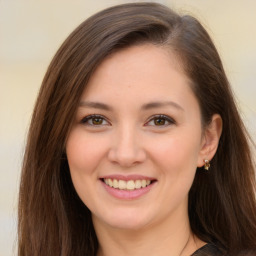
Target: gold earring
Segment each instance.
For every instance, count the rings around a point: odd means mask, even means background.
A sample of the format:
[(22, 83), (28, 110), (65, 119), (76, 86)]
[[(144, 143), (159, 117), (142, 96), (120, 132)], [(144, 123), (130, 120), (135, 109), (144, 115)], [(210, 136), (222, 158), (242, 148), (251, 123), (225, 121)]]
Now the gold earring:
[(208, 171), (210, 167), (210, 161), (206, 159), (204, 161), (205, 165), (204, 163), (204, 169)]

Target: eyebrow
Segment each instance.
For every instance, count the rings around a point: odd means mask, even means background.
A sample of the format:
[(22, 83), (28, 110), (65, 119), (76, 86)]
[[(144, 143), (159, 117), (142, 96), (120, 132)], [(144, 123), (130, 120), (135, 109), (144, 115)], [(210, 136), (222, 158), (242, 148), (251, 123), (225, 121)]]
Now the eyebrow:
[[(167, 106), (171, 106), (179, 110), (180, 110), (184, 111), (184, 109), (178, 104), (172, 101), (158, 102), (157, 100), (156, 102), (152, 102), (142, 105), (141, 109), (144, 110), (149, 110), (154, 108), (158, 108)], [(110, 111), (113, 110), (112, 107), (106, 104), (97, 102), (86, 101), (82, 101), (79, 103), (79, 107), (86, 107), (93, 108)]]
[(112, 110), (112, 106), (111, 108), (110, 106), (103, 103), (95, 102), (86, 101), (82, 101), (79, 103), (79, 107), (86, 107), (100, 109), (110, 111)]
[(148, 103), (143, 105), (142, 108), (144, 110), (148, 110), (150, 109), (163, 107), (167, 106), (171, 106), (179, 110), (185, 111), (184, 110), (179, 104), (178, 104), (172, 101), (166, 101), (164, 102), (154, 102)]

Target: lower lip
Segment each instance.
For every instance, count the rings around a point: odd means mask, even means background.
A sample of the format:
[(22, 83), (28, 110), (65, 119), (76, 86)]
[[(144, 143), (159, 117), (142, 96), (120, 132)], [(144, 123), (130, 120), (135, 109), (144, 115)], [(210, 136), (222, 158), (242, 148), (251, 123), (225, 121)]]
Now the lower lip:
[(149, 192), (152, 188), (155, 183), (155, 182), (147, 186), (148, 187), (132, 190), (124, 190), (116, 189), (107, 185), (103, 182), (102, 183), (104, 187), (108, 193), (116, 198), (121, 199), (123, 199), (130, 200), (139, 198)]

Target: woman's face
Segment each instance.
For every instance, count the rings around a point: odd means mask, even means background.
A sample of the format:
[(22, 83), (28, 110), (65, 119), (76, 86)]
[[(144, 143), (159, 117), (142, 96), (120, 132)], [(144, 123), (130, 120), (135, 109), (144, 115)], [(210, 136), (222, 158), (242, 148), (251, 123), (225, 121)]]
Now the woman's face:
[(169, 221), (175, 221), (187, 218), (187, 203), (188, 193), (193, 181), (197, 166), (202, 166), (203, 161), (201, 151), (203, 143), (201, 126), (199, 105), (190, 87), (188, 78), (184, 74), (175, 56), (163, 48), (157, 47), (149, 44), (123, 49), (111, 55), (102, 62), (96, 70), (83, 93), (76, 115), (75, 122), (68, 138), (66, 149), (73, 184), (80, 198), (92, 213), (94, 224), (126, 229), (137, 229)]

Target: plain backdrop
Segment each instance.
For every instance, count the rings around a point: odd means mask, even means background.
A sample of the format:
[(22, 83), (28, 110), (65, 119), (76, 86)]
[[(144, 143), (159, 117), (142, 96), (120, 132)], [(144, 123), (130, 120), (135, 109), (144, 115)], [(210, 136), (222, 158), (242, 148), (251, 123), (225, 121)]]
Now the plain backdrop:
[[(0, 256), (7, 256), (16, 255), (17, 198), (21, 163), (25, 145), (26, 136), (33, 107), (44, 74), (49, 63), (59, 46), (72, 30), (90, 15), (106, 7), (116, 4), (131, 2), (122, 0), (50, 0), (27, 1), (23, 0), (0, 0), (0, 161), (1, 165), (0, 172)], [(252, 136), (256, 142), (256, 31), (256, 0), (246, 0), (163, 0), (158, 2), (174, 8), (179, 12), (194, 15), (203, 23), (212, 37), (222, 58), (223, 63), (234, 91), (241, 114)]]

